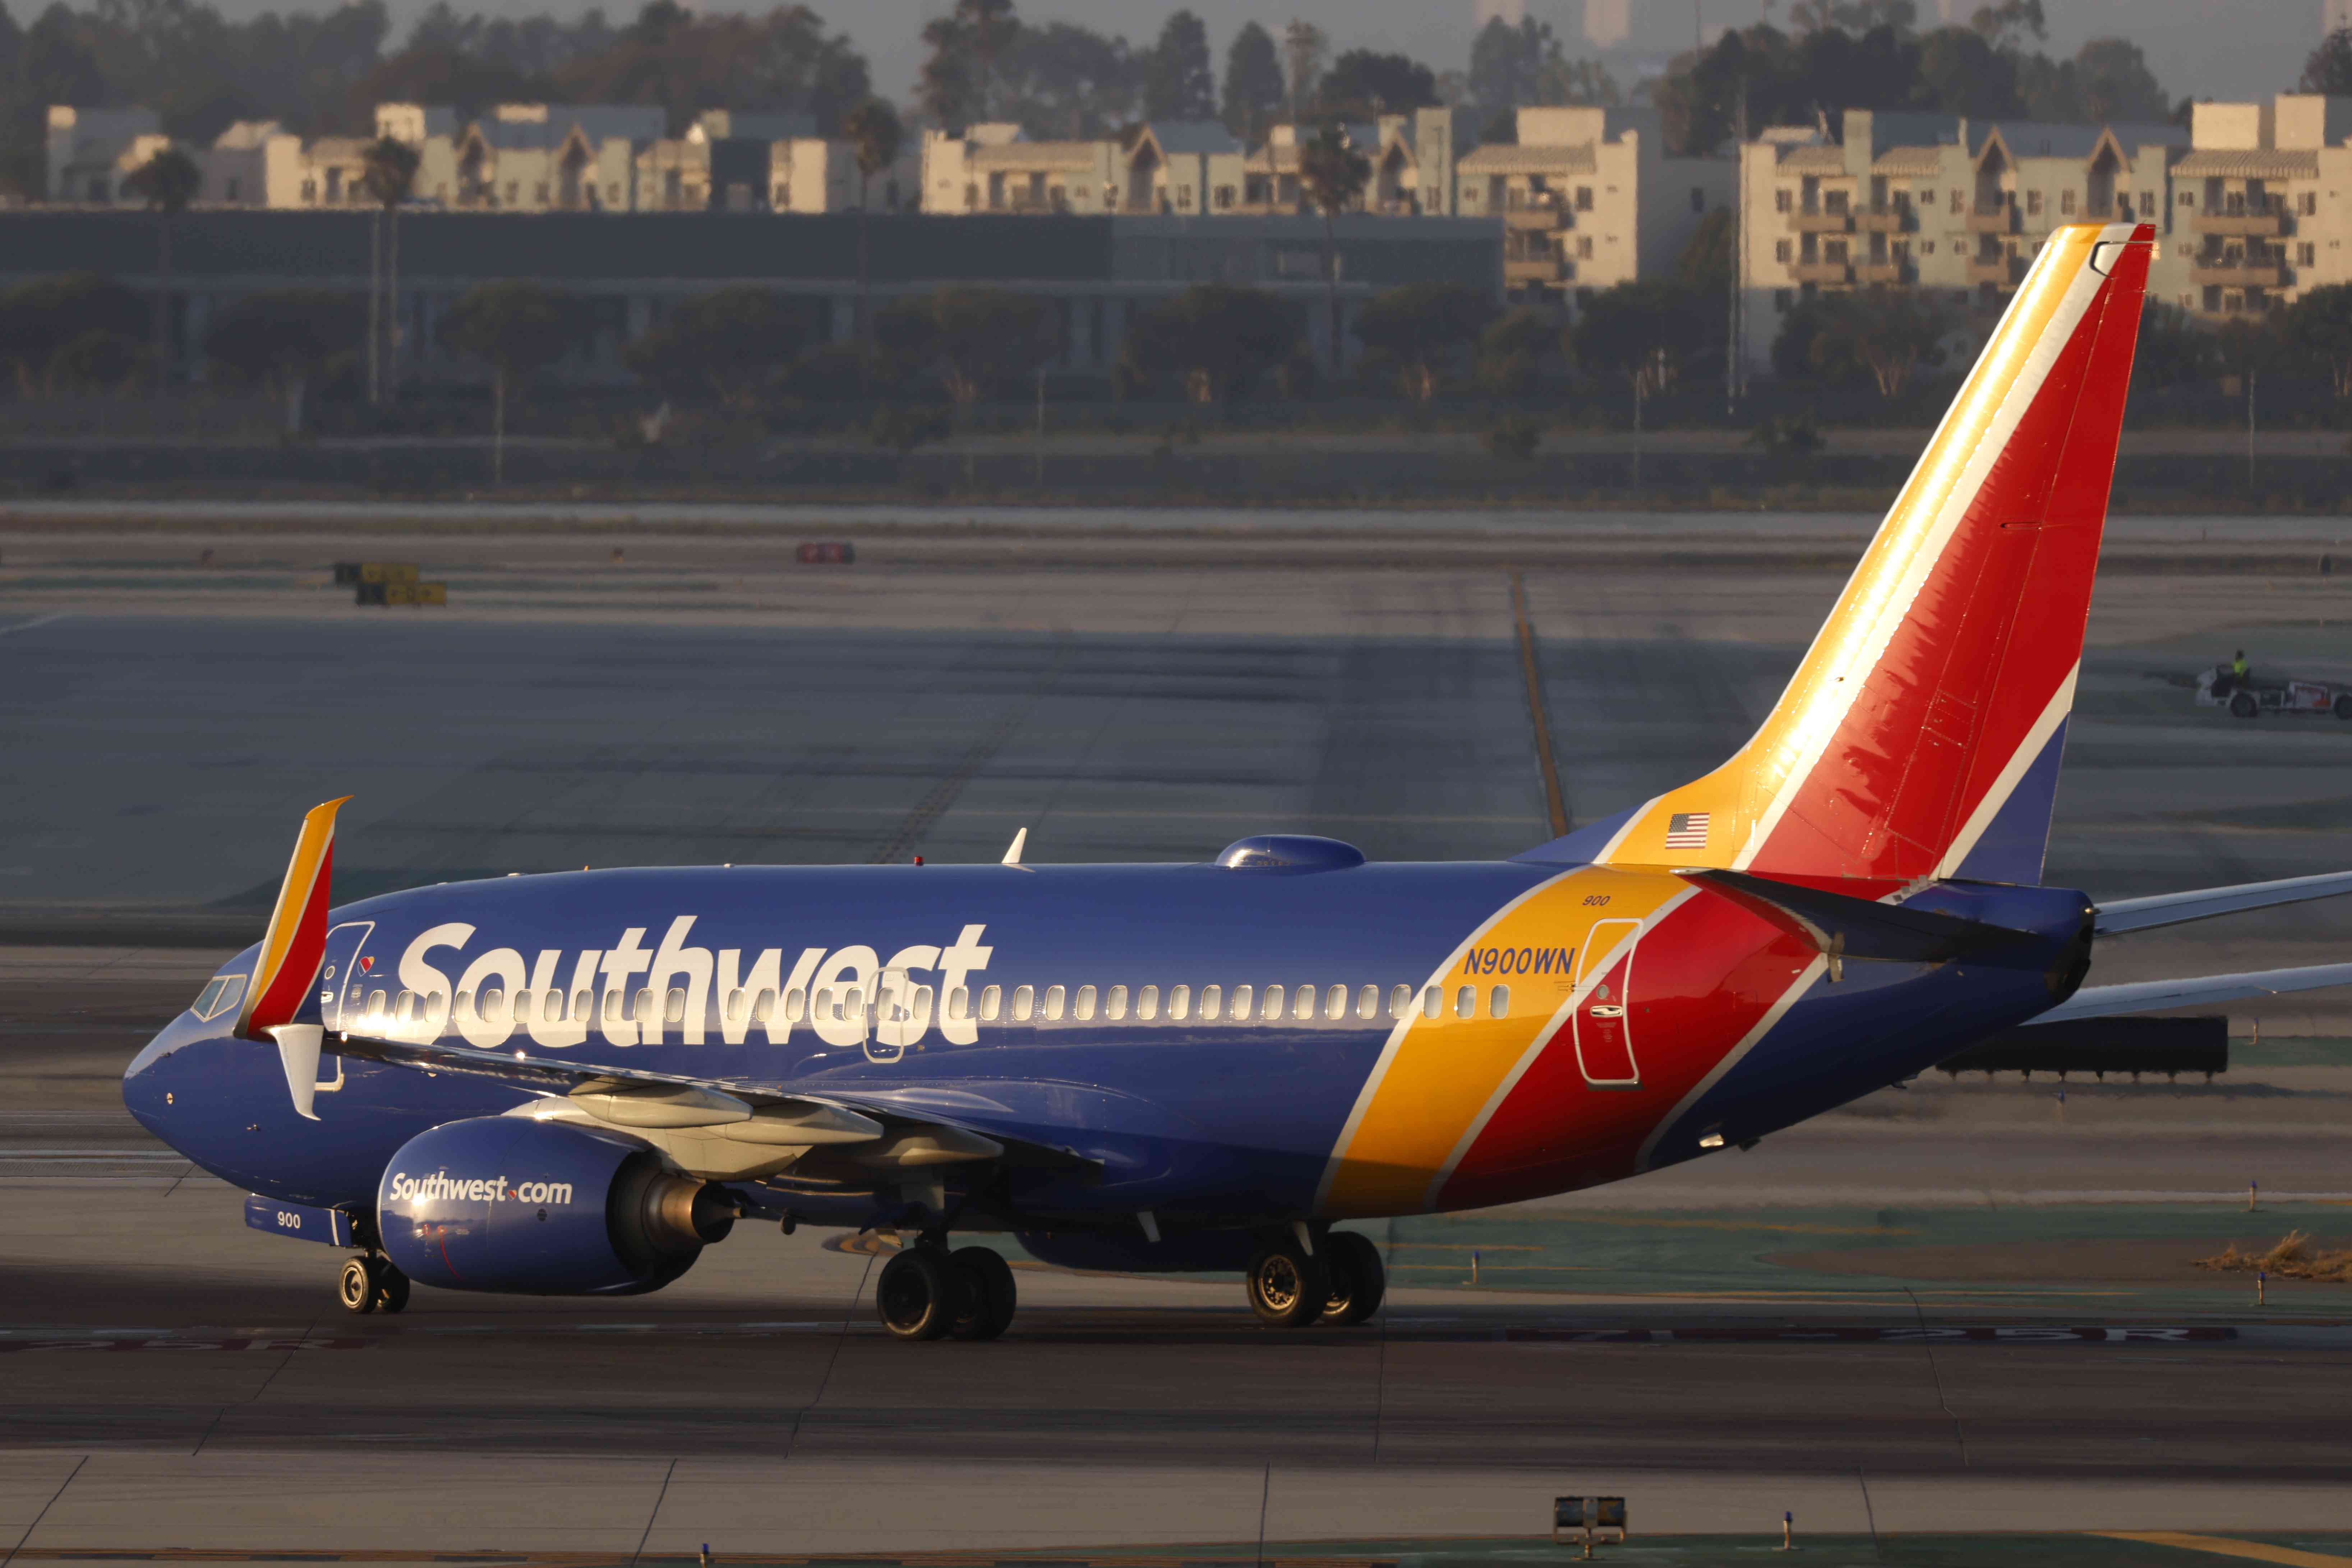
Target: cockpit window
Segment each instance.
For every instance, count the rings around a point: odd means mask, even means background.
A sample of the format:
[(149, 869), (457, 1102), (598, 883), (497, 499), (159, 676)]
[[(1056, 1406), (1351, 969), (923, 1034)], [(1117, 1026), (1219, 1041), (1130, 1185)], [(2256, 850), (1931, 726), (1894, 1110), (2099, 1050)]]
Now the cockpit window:
[(217, 976), (203, 989), (190, 1010), (200, 1019), (209, 1021), (236, 1007), (241, 1000), (246, 987), (247, 977), (243, 973)]

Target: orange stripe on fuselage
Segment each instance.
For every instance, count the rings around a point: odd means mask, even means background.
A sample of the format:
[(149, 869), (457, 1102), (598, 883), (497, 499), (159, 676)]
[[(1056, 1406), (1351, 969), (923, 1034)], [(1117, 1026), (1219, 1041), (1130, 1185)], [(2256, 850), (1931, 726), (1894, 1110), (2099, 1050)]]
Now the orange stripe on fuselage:
[(1640, 1151), (1652, 1133), (1802, 979), (1817, 961), (1812, 944), (1709, 891), (1670, 907), (1641, 934), (1631, 970), (1625, 1022), (1640, 1079), (1637, 1088), (1600, 1089), (1587, 1082), (1577, 1054), (1573, 1030), (1565, 1022), (1549, 1035), (1437, 1194), (1433, 1206), (1453, 1210), (1522, 1200), (1638, 1174)]
[[(1469, 938), (1424, 984), (1441, 988), (1442, 1016), (1432, 1019), (1417, 1012), (1399, 1026), (1362, 1098), (1327, 1177), (1321, 1213), (1337, 1217), (1421, 1212), (1433, 1206), (1435, 1188), (1538, 1042), (1551, 1037), (1570, 1001), (1576, 958), (1597, 921), (1651, 919), (1663, 907), (1691, 891), (1689, 883), (1663, 873), (1586, 868), (1565, 873), (1496, 915)], [(1497, 985), (1509, 988), (1509, 1012), (1502, 1018), (1491, 1016), (1490, 995)], [(1475, 990), (1474, 1016), (1456, 1016), (1456, 996), (1465, 985)], [(1481, 959), (1488, 952), (1513, 954), (1490, 968)]]

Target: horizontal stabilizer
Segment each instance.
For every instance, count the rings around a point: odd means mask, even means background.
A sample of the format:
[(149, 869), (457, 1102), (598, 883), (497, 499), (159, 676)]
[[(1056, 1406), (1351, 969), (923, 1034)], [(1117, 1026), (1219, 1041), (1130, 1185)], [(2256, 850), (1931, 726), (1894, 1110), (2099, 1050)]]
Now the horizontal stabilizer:
[(1916, 910), (1724, 868), (1683, 868), (1675, 873), (1684, 879), (1707, 887), (1777, 924), (1797, 930), (1825, 954), (1842, 958), (1937, 963), (1963, 957), (1984, 957), (2034, 940), (2029, 933), (1937, 911)]
[(2352, 893), (2352, 871), (2339, 871), (2268, 881), (2109, 901), (2097, 909), (2097, 934), (2105, 936), (2190, 922), (2233, 913)]
[(2027, 1028), (2074, 1019), (2132, 1014), (2188, 1006), (2202, 1006), (2352, 984), (2352, 963), (2337, 963), (2083, 988), (2063, 1003), (2029, 1022)]

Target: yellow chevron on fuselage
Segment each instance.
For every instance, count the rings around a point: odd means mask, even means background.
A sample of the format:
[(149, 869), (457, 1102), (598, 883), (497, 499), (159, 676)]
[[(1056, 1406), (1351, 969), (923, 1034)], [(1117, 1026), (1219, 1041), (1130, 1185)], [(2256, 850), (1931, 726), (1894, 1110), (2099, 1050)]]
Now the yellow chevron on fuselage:
[[(1437, 1190), (1529, 1060), (1566, 1018), (1584, 947), (1596, 922), (1650, 919), (1692, 889), (1671, 874), (1589, 867), (1565, 872), (1498, 911), (1465, 940), (1423, 986), (1439, 991), (1438, 1016), (1416, 1009), (1396, 1026), (1338, 1142), (1318, 1212), (1335, 1217), (1419, 1213), (1434, 1205)], [(1490, 1001), (1497, 985), (1510, 992), (1507, 1015), (1495, 1018)], [(1465, 986), (1473, 992), (1468, 1016), (1456, 1005)], [(1586, 965), (1587, 983), (1599, 977), (1600, 966)]]
[[(2104, 230), (2095, 224), (2055, 229), (1852, 576), (1780, 700), (1752, 738), (1728, 762), (1697, 780), (1656, 797), (1637, 812), (1601, 857), (1611, 864), (1738, 868), (1784, 786), (1818, 754), (1821, 742), (1843, 716), (1874, 661), (1885, 626), (1905, 616), (1918, 575), (1948, 534), (1952, 508), (1981, 444), (2018, 414), (2011, 397), (2088, 264)], [(1700, 814), (1709, 817), (1705, 845), (1666, 843), (1673, 817)]]

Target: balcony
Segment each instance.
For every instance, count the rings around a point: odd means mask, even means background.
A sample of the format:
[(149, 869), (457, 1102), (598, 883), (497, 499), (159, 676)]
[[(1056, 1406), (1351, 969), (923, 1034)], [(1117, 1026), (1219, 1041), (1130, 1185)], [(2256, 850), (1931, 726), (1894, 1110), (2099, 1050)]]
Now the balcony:
[(2277, 289), (2284, 286), (2285, 268), (2280, 263), (2252, 263), (2226, 260), (2214, 264), (2191, 263), (2189, 270), (2191, 283), (2197, 287), (2213, 286), (2236, 289)]
[(1865, 286), (1902, 286), (1916, 280), (1910, 268), (1903, 261), (1869, 262), (1857, 265), (1854, 269), (1857, 281)]
[(2027, 267), (2026, 258), (2021, 256), (2003, 256), (1990, 258), (1976, 258), (1969, 261), (1967, 268), (1967, 279), (1971, 286), (1990, 286), (2002, 289), (2013, 288), (2021, 280)]
[(1860, 232), (1895, 234), (1906, 232), (1913, 227), (1913, 210), (1907, 206), (1892, 206), (1885, 208), (1867, 209), (1855, 214), (1855, 226)]
[(1849, 210), (1842, 209), (1802, 209), (1789, 215), (1789, 227), (1796, 233), (1845, 233), (1853, 231), (1853, 215)]
[(1548, 205), (1516, 206), (1507, 209), (1503, 215), (1506, 227), (1513, 229), (1549, 231), (1569, 226), (1569, 212), (1563, 205)]
[(1969, 232), (2003, 234), (2012, 232), (2015, 226), (2016, 210), (2013, 203), (2004, 201), (1997, 203), (1979, 202), (1967, 216), (1966, 226)]
[(1798, 283), (1833, 286), (1848, 285), (1853, 281), (1853, 268), (1850, 263), (1843, 260), (1796, 261), (1790, 265), (1790, 275)]
[(1565, 270), (1563, 263), (1558, 257), (1538, 258), (1506, 258), (1504, 265), (1506, 285), (1539, 284), (1558, 284), (1563, 281)]
[(2211, 213), (2200, 211), (2191, 216), (2191, 228), (2196, 234), (2227, 237), (2276, 238), (2285, 232), (2284, 214), (2277, 207), (2263, 211), (2227, 211)]

